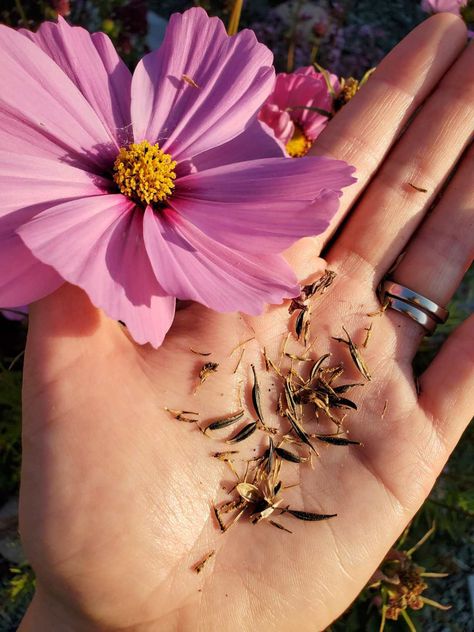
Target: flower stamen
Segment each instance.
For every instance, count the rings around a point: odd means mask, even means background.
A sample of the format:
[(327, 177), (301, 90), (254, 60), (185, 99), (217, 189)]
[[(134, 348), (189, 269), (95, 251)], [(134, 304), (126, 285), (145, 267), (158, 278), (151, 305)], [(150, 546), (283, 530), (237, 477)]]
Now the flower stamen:
[(294, 158), (299, 157), (305, 156), (313, 143), (306, 137), (301, 127), (294, 123), (295, 129), (292, 138), (288, 141), (286, 145), (286, 149), (289, 155)]
[(152, 145), (145, 140), (138, 143), (133, 143), (126, 147), (122, 147), (114, 163), (114, 173), (113, 178), (121, 193), (140, 203), (147, 204), (163, 202), (171, 195), (174, 187), (176, 161), (172, 160), (171, 155), (164, 152), (160, 149), (158, 143)]

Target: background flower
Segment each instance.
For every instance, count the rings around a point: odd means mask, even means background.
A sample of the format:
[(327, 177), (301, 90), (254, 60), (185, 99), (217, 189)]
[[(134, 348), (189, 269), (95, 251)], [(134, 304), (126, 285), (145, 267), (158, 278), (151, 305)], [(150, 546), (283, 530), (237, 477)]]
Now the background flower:
[[(259, 120), (271, 128), (276, 138), (282, 142), (290, 156), (299, 157), (306, 154), (314, 141), (326, 125), (333, 110), (333, 101), (339, 90), (339, 83), (336, 76), (328, 74), (331, 90), (323, 74), (316, 72), (314, 68), (310, 66), (301, 68), (290, 74), (284, 73), (278, 74), (273, 92), (268, 98), (259, 113)], [(320, 111), (327, 112), (326, 116)]]

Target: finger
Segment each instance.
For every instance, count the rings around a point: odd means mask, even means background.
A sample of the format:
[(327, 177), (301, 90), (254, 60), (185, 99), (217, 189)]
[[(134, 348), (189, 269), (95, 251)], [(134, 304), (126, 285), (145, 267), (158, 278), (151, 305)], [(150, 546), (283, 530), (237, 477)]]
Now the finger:
[[(376, 283), (381, 278), (402, 250), (430, 207), (441, 187), (458, 161), (474, 133), (474, 47), (468, 47), (445, 76), (435, 93), (426, 103), (389, 156), (375, 179), (368, 189), (333, 250), (332, 257), (345, 263), (353, 269), (355, 260), (368, 264), (369, 269), (376, 269)], [(425, 189), (421, 192), (412, 187), (409, 183)]]
[[(406, 253), (392, 276), (395, 281), (425, 296), (443, 307), (447, 304), (455, 292), (474, 257), (474, 190), (472, 186), (472, 175), (474, 171), (474, 144), (468, 152), (442, 198), (440, 202), (422, 225), (420, 229), (408, 246)], [(413, 343), (413, 353), (416, 349), (417, 343), (416, 336), (420, 327), (417, 323), (408, 319), (403, 324), (402, 335), (410, 337), (409, 331), (414, 330)], [(395, 319), (394, 312), (390, 312), (390, 317)]]
[(421, 391), (419, 401), (426, 414), (432, 419), (435, 429), (442, 440), (447, 452), (451, 452), (474, 414), (474, 401), (472, 394), (474, 387), (474, 316), (472, 316), (455, 330), (445, 343), (429, 367), (421, 377), (420, 382)]
[(439, 14), (425, 21), (387, 55), (368, 82), (329, 124), (310, 150), (311, 154), (332, 156), (337, 159), (345, 160), (356, 167), (357, 183), (346, 190), (338, 212), (324, 234), (298, 243), (286, 252), (298, 275), (302, 277), (311, 272), (311, 267), (305, 264), (308, 254), (314, 253), (318, 254), (342, 220), (355, 200), (365, 188), (389, 150), (417, 108), (424, 101), (465, 46), (466, 28), (462, 21), (450, 14)]

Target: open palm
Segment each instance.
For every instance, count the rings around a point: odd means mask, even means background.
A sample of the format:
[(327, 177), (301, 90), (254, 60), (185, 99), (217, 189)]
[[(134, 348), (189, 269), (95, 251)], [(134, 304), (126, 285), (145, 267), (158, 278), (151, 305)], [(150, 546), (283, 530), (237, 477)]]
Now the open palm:
[[(474, 196), (469, 184), (474, 164), (474, 152), (468, 151), (440, 201), (426, 220), (426, 213), (468, 145), (472, 133), (474, 49), (464, 50), (465, 32), (460, 20), (444, 15), (425, 22), (388, 57), (353, 101), (330, 123), (313, 149), (356, 165), (359, 182), (346, 193), (333, 233), (349, 210), (352, 216), (324, 253), (326, 262), (318, 256), (331, 235), (299, 242), (287, 255), (303, 283), (318, 277), (327, 266), (338, 274), (331, 288), (313, 303), (311, 337), (317, 337), (314, 356), (331, 351), (336, 360), (345, 360), (348, 378), (354, 378), (346, 348), (330, 338), (342, 335), (342, 324), (359, 343), (372, 319), (373, 333), (364, 355), (374, 378), (354, 395), (360, 411), (348, 418), (349, 433), (365, 445), (345, 447), (322, 446), (313, 468), (284, 463), (285, 482), (300, 484), (287, 492), (295, 508), (339, 515), (331, 520), (311, 525), (284, 517), (291, 535), (263, 523), (255, 525), (242, 521), (224, 535), (217, 529), (210, 507), (234, 483), (229, 469), (209, 455), (226, 445), (204, 437), (193, 425), (174, 420), (163, 408), (196, 410), (203, 421), (237, 409), (241, 381), (248, 398), (251, 362), (262, 375), (262, 401), (268, 419), (275, 414), (261, 352), (263, 347), (275, 359), (288, 330), (288, 305), (273, 307), (258, 318), (218, 314), (195, 304), (180, 310), (162, 348), (136, 347), (120, 326), (92, 307), (85, 293), (69, 285), (33, 306), (28, 340), (24, 392), (24, 456), (21, 501), (21, 534), (38, 579), (38, 591), (20, 630), (44, 631), (143, 630), (322, 630), (350, 604), (428, 493), (473, 412), (468, 390), (473, 384), (474, 333), (472, 320), (459, 327), (422, 378), (418, 396), (410, 366), (423, 332), (417, 324), (390, 310), (380, 317), (366, 316), (378, 308), (375, 289), (401, 251), (407, 250), (393, 277), (443, 305), (450, 299), (472, 257)], [(193, 393), (204, 360), (190, 349), (213, 353), (208, 359), (219, 363), (219, 370)], [(217, 551), (200, 575), (193, 573), (191, 567), (211, 550)], [(248, 339), (242, 361), (234, 373), (239, 353), (231, 350)], [(407, 129), (408, 122), (422, 102), (423, 106)], [(429, 190), (423, 194), (408, 183)]]

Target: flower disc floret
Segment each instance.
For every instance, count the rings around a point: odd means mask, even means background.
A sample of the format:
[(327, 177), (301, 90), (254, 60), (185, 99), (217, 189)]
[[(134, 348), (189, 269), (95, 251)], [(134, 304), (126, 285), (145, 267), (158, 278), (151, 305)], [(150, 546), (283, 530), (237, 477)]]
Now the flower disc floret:
[(114, 180), (122, 194), (134, 200), (147, 205), (153, 203), (164, 202), (172, 193), (174, 186), (176, 161), (173, 161), (171, 155), (162, 151), (157, 143), (153, 145), (145, 140), (138, 143), (133, 143), (126, 147), (122, 147), (114, 163)]
[(289, 155), (294, 158), (297, 157), (301, 157), (305, 155), (311, 147), (312, 143), (306, 136), (301, 128), (295, 123), (295, 128), (291, 139), (287, 142), (286, 149)]

